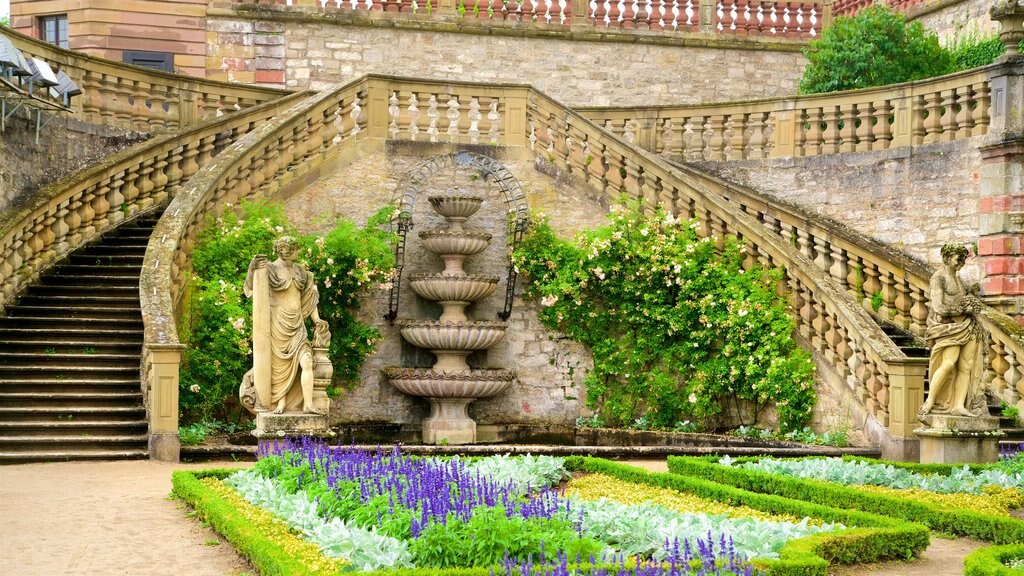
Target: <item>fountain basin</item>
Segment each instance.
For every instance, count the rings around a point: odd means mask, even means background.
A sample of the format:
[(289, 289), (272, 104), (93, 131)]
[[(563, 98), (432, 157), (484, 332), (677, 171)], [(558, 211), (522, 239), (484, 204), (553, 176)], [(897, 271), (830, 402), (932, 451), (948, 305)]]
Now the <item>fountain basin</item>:
[(516, 377), (516, 372), (512, 370), (491, 369), (487, 370), (471, 370), (456, 372), (437, 371), (428, 369), (406, 368), (385, 368), (384, 373), (395, 388), (404, 393), (416, 396), (431, 398), (483, 398), (498, 395), (508, 388)]
[(447, 218), (456, 218), (465, 219), (476, 213), (479, 209), (482, 203), (482, 197), (468, 196), (442, 195), (429, 196), (428, 200), (437, 213)]
[(407, 341), (416, 346), (432, 350), (470, 351), (490, 348), (503, 338), (507, 326), (505, 322), (479, 321), (456, 322), (429, 320), (399, 320), (400, 332)]
[(499, 278), (495, 276), (474, 275), (460, 276), (440, 273), (442, 274), (422, 274), (412, 275), (411, 286), (414, 292), (425, 299), (439, 302), (443, 301), (476, 302), (490, 296), (496, 289)]
[(483, 252), (489, 245), (492, 235), (484, 232), (441, 230), (426, 230), (419, 233), (423, 248), (432, 253), (442, 255), (448, 254), (453, 255), (471, 256)]

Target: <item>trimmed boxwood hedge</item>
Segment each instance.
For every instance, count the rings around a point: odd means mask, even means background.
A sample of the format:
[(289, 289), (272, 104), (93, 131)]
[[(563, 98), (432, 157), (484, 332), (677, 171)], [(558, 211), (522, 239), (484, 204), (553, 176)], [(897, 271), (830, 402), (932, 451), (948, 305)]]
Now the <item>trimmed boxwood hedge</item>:
[[(690, 477), (694, 476), (760, 493), (767, 493), (836, 507), (863, 511), (922, 523), (933, 530), (960, 535), (998, 544), (1024, 543), (1024, 521), (1009, 517), (989, 515), (969, 510), (951, 509), (913, 499), (875, 493), (823, 481), (802, 479), (717, 464), (717, 458), (669, 456), (668, 463), (670, 473)], [(930, 473), (941, 471), (948, 473), (949, 465), (902, 464), (901, 467), (912, 471)], [(755, 458), (734, 459), (735, 463)]]
[(1024, 545), (1014, 545), (994, 546), (977, 549), (966, 557), (964, 561), (964, 576), (1009, 576), (1021, 574), (1021, 570), (1010, 568), (1002, 562), (1006, 561), (1024, 558)]
[[(929, 543), (928, 529), (922, 525), (859, 511), (842, 509), (768, 494), (761, 494), (702, 479), (666, 473), (655, 473), (624, 464), (588, 457), (568, 457), (565, 463), (570, 470), (600, 473), (628, 481), (673, 489), (736, 505), (744, 505), (769, 512), (811, 517), (828, 522), (839, 522), (856, 527), (833, 533), (815, 535), (791, 541), (784, 546), (777, 560), (758, 559), (753, 562), (759, 571), (772, 576), (826, 576), (830, 562), (851, 563), (910, 558), (925, 549)], [(249, 558), (260, 573), (266, 575), (311, 575), (306, 568), (293, 560), (285, 550), (252, 527), (239, 513), (199, 480), (206, 477), (224, 478), (235, 470), (208, 470), (199, 472), (177, 471), (172, 476), (174, 494), (191, 505), (234, 545), (239, 552)], [(371, 572), (368, 576), (490, 576), (490, 570), (481, 568), (457, 569), (400, 569)], [(587, 573), (589, 566), (579, 566), (580, 571)]]

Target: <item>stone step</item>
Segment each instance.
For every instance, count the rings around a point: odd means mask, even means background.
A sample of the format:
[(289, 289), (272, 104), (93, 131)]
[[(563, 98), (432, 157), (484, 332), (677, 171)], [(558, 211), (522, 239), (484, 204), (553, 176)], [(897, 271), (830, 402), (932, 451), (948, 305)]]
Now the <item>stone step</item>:
[(99, 353), (94, 348), (82, 347), (75, 353), (59, 353), (56, 348), (48, 349), (43, 353), (12, 351), (0, 352), (0, 366), (34, 366), (54, 370), (58, 368), (62, 370), (71, 367), (98, 367), (103, 366), (121, 368), (139, 368), (140, 362), (140, 354), (121, 354)]
[(58, 446), (41, 448), (33, 447), (20, 450), (12, 450), (10, 446), (6, 446), (4, 450), (0, 450), (0, 463), (7, 464), (42, 462), (57, 462), (87, 460), (124, 460), (149, 458), (148, 451), (144, 445), (140, 448), (129, 448), (113, 447), (109, 448), (93, 446), (86, 448), (74, 449)]
[(49, 395), (68, 394), (115, 393), (136, 393), (140, 391), (141, 385), (137, 376), (134, 380), (94, 379), (55, 379), (57, 378), (29, 380), (7, 377), (2, 377), (0, 381), (0, 392), (11, 392), (45, 394)]
[(29, 288), (28, 295), (47, 298), (54, 297), (80, 297), (92, 298), (97, 297), (132, 298), (138, 303), (139, 295), (138, 281), (133, 285), (108, 285), (93, 286), (51, 282), (46, 284), (36, 284)]
[(91, 276), (99, 275), (108, 276), (130, 276), (135, 278), (139, 277), (141, 271), (142, 263), (136, 264), (91, 263), (79, 264), (61, 264), (55, 267), (44, 276), (48, 277)]
[(72, 275), (54, 275), (41, 277), (39, 286), (82, 288), (132, 287), (137, 289), (139, 284), (139, 275), (125, 276), (83, 273)]
[(0, 436), (33, 438), (57, 435), (107, 434), (142, 434), (148, 430), (148, 424), (144, 419), (116, 421), (100, 419), (90, 419), (83, 417), (75, 418), (73, 415), (71, 419), (44, 419), (13, 421), (0, 420)]
[(139, 365), (105, 366), (63, 366), (49, 367), (45, 365), (21, 364), (0, 364), (0, 383), (10, 378), (19, 379), (25, 382), (55, 380), (73, 381), (77, 379), (96, 380), (126, 380), (134, 377), (138, 380), (139, 372)]
[(95, 253), (89, 249), (81, 252), (77, 252), (69, 256), (66, 262), (72, 265), (113, 265), (134, 266), (141, 267), (144, 260), (144, 251), (126, 251), (120, 254), (111, 254)]
[(138, 391), (133, 392), (116, 390), (103, 392), (50, 392), (4, 391), (6, 388), (0, 388), (0, 407), (19, 408), (45, 408), (57, 405), (70, 408), (98, 408), (106, 406), (142, 406), (142, 393)]
[(12, 311), (16, 307), (26, 306), (30, 307), (53, 308), (69, 310), (80, 308), (98, 308), (105, 309), (112, 308), (140, 310), (137, 290), (128, 292), (123, 295), (87, 296), (71, 294), (63, 295), (58, 294), (46, 295), (31, 294), (31, 288), (30, 293), (18, 299), (17, 305), (11, 307)]
[(94, 319), (104, 319), (141, 320), (141, 310), (136, 300), (133, 304), (128, 300), (116, 305), (104, 306), (86, 305), (90, 303), (75, 306), (45, 305), (38, 305), (34, 304), (28, 305), (20, 303), (7, 311), (8, 318), (45, 318), (50, 319), (71, 318), (86, 321)]
[(77, 260), (102, 259), (108, 259), (115, 260), (121, 258), (128, 258), (133, 261), (137, 259), (141, 262), (144, 257), (147, 246), (147, 243), (135, 240), (131, 240), (131, 244), (125, 244), (129, 240), (122, 239), (119, 244), (94, 244), (74, 253), (70, 257)]
[(144, 336), (142, 328), (106, 329), (72, 328), (48, 329), (5, 327), (0, 326), (0, 341), (11, 339), (16, 339), (28, 342), (47, 342), (58, 339), (68, 343), (80, 344), (84, 346), (102, 343), (131, 343), (141, 345)]
[(89, 353), (119, 355), (131, 355), (138, 357), (141, 353), (141, 342), (112, 342), (98, 341), (89, 343), (73, 342), (54, 339), (34, 341), (28, 341), (5, 339), (0, 339), (0, 350), (4, 350), (9, 354), (69, 354), (73, 355)]
[(93, 317), (81, 315), (71, 316), (61, 318), (53, 317), (36, 317), (24, 316), (0, 318), (0, 329), (14, 328), (28, 330), (32, 329), (47, 330), (64, 330), (77, 329), (96, 332), (114, 330), (141, 330), (143, 325), (141, 315), (134, 318), (114, 318)]
[(106, 426), (130, 426), (146, 417), (145, 409), (140, 406), (101, 406), (97, 407), (51, 406), (23, 407), (0, 407), (0, 429), (10, 429), (20, 424), (24, 427), (34, 427), (43, 423), (70, 424), (85, 422), (87, 426), (101, 423)]

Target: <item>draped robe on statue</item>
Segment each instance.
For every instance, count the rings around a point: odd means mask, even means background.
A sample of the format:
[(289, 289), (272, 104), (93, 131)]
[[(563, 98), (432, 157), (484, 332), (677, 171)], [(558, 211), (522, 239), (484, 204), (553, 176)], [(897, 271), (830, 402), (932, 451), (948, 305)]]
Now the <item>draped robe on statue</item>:
[(972, 411), (981, 408), (983, 394), (979, 387), (983, 366), (982, 331), (974, 315), (966, 312), (950, 315), (947, 311), (955, 309), (968, 292), (960, 279), (943, 271), (938, 271), (931, 279), (930, 293), (933, 300), (925, 336), (932, 347), (929, 363), (929, 373), (933, 379), (944, 362), (943, 350), (952, 346), (960, 349), (952, 371), (948, 371), (945, 376), (949, 381), (944, 383), (932, 382), (932, 389), (941, 388), (941, 393), (930, 394), (929, 398), (933, 404), (931, 412), (940, 414), (949, 413), (953, 407), (957, 394), (965, 395), (965, 408)]
[(282, 397), (286, 399), (285, 411), (302, 411), (303, 399), (300, 378), (300, 360), (304, 354), (313, 355), (304, 321), (318, 305), (318, 291), (312, 274), (297, 264), (278, 261), (270, 263), (264, 268), (257, 268), (251, 263), (245, 284), (245, 295), (253, 297), (253, 384), (255, 389), (258, 410), (273, 410)]

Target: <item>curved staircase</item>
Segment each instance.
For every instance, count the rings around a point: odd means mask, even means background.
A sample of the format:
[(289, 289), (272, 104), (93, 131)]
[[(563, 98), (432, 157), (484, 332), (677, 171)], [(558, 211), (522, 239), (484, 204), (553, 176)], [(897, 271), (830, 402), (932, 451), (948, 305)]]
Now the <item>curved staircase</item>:
[(143, 335), (139, 298), (139, 278), (146, 245), (156, 219), (139, 219), (107, 232), (98, 242), (85, 246), (48, 271), (0, 319), (0, 462), (147, 457), (147, 423), (139, 376)]

